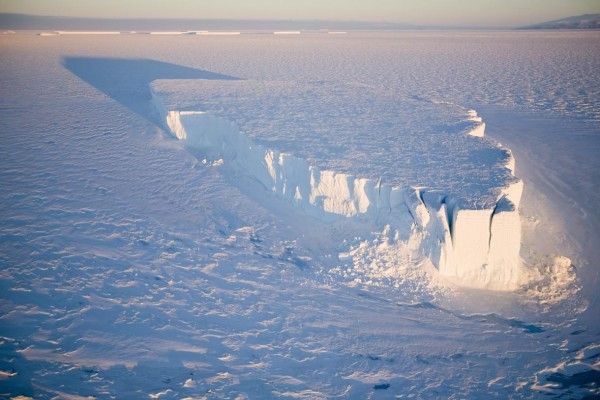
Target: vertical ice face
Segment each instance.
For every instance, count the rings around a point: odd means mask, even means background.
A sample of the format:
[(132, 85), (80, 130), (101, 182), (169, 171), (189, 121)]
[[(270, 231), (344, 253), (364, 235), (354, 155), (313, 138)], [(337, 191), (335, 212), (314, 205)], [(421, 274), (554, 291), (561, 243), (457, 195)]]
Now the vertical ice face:
[(484, 137), (485, 133), (485, 128), (486, 126), (481, 117), (478, 116), (476, 110), (468, 110), (467, 113), (468, 120), (473, 122), (474, 124), (473, 128), (468, 131), (469, 135), (477, 137)]
[[(206, 112), (192, 111), (167, 111), (155, 95), (154, 102), (172, 134), (192, 149), (199, 151), (207, 158), (221, 159), (236, 172), (255, 180), (257, 192), (269, 192), (315, 217), (329, 220), (333, 217), (360, 218), (400, 231), (411, 231), (407, 241), (416, 244), (416, 250), (430, 259), (441, 275), (459, 285), (467, 287), (506, 290), (516, 289), (520, 281), (521, 262), (519, 257), (521, 230), (518, 208), (523, 186), (518, 180), (501, 189), (497, 201), (490, 206), (479, 208), (466, 205), (450, 194), (425, 188), (392, 187), (378, 180), (360, 178), (330, 170), (320, 170), (300, 158), (255, 144), (230, 121)], [(472, 109), (467, 118), (474, 123), (469, 135), (484, 137), (485, 125)], [(506, 167), (514, 172), (514, 160), (510, 152)]]
[(490, 230), (490, 239), (487, 265), (489, 269), (487, 287), (496, 288), (500, 286), (499, 282), (503, 282), (503, 286), (510, 288), (515, 288), (519, 285), (521, 276), (520, 275), (521, 261), (519, 255), (521, 244), (521, 223), (518, 209), (506, 198), (502, 198), (498, 203), (492, 215)]

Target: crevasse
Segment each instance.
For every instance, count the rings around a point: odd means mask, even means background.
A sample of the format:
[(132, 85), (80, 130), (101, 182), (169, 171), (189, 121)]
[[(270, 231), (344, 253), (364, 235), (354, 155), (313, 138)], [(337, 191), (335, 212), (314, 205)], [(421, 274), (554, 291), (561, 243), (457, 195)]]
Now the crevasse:
[[(501, 189), (493, 207), (480, 209), (465, 208), (452, 194), (421, 187), (392, 187), (378, 180), (362, 178), (329, 170), (320, 170), (308, 164), (306, 160), (256, 144), (230, 121), (206, 112), (167, 110), (157, 96), (153, 96), (153, 101), (168, 129), (176, 138), (185, 142), (188, 147), (201, 151), (208, 159), (221, 159), (236, 171), (260, 183), (263, 188), (314, 217), (324, 219), (344, 217), (371, 221), (399, 231), (410, 231), (407, 242), (422, 255), (428, 257), (442, 276), (461, 286), (499, 290), (514, 290), (521, 282), (522, 263), (519, 255), (521, 242), (521, 224), (518, 210), (523, 187), (522, 180), (517, 180)], [(473, 124), (468, 134), (483, 138), (486, 125), (474, 110), (469, 110), (466, 115)], [(515, 162), (511, 153), (506, 165), (514, 176)]]

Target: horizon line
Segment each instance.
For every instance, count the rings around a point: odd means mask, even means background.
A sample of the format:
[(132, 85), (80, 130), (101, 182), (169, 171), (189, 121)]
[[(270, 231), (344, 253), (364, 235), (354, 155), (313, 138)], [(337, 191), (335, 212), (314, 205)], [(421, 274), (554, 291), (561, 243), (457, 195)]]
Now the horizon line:
[[(253, 22), (286, 23), (284, 22), (297, 23), (335, 23), (369, 25), (389, 25), (394, 26), (398, 29), (420, 29), (424, 28), (435, 29), (480, 29), (484, 30), (505, 29), (513, 29), (533, 25), (535, 24), (519, 25), (485, 25), (463, 24), (420, 24), (401, 21), (377, 20), (325, 19), (314, 18), (310, 19), (303, 18), (299, 19), (289, 18), (276, 19), (268, 18), (263, 19), (259, 18), (205, 18), (183, 17), (104, 17), (78, 16), (70, 16), (39, 14), (13, 13), (0, 12), (0, 17), (22, 17), (73, 20), (108, 21), (137, 21), (141, 22), (164, 21), (178, 21), (193, 22), (197, 21), (212, 22)], [(546, 20), (539, 22), (550, 22)], [(566, 18), (573, 17), (568, 15)]]

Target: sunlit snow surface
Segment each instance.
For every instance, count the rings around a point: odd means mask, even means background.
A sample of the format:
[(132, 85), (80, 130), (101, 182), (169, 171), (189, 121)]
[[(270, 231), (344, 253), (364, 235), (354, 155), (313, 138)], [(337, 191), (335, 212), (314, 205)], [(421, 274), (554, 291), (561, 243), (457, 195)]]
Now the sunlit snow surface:
[(465, 134), (474, 127), (468, 119), (467, 108), (406, 95), (401, 89), (371, 86), (359, 83), (278, 81), (160, 80), (152, 85), (154, 93), (168, 110), (202, 110), (232, 121), (256, 142), (268, 148), (290, 153), (321, 169), (381, 180), (393, 186), (423, 186), (454, 194), (464, 202), (466, 207), (481, 208), (495, 204), (497, 189), (505, 186), (515, 179), (506, 167), (507, 152), (486, 141)]
[[(237, 35), (233, 37), (176, 36), (48, 37), (18, 34), (0, 38), (3, 60), (0, 64), (0, 308), (0, 395), (49, 398), (73, 395), (101, 398), (295, 398), (486, 397), (576, 397), (598, 394), (599, 322), (597, 246), (600, 96), (600, 33), (349, 33), (345, 35)], [(517, 158), (517, 176), (524, 178), (524, 257), (547, 273), (546, 280), (516, 293), (470, 292), (443, 285), (421, 263), (388, 246), (384, 237), (349, 226), (318, 222), (276, 200), (265, 201), (223, 175), (219, 165), (207, 165), (161, 129), (150, 100), (150, 85), (155, 79), (167, 80), (170, 89), (179, 85), (172, 79), (209, 80), (183, 87), (181, 93), (199, 87), (223, 93), (226, 79), (244, 79), (255, 87), (231, 93), (232, 103), (199, 92), (196, 102), (226, 113), (226, 107), (238, 107), (239, 123), (265, 144), (356, 175), (375, 175), (400, 183), (434, 185), (450, 190), (474, 184), (473, 177), (489, 183), (485, 169), (472, 174), (455, 164), (464, 149), (455, 142), (436, 143), (433, 133), (460, 134), (465, 109), (476, 108), (486, 120), (491, 137), (511, 147)], [(337, 144), (334, 137), (314, 138), (329, 111), (347, 127), (358, 124), (348, 140)], [(428, 138), (409, 137), (407, 144), (426, 154), (393, 156), (404, 148), (393, 139), (394, 128)], [(261, 82), (281, 82), (273, 99), (258, 90), (259, 105), (251, 105), (252, 91)], [(576, 275), (546, 260), (560, 254), (574, 259)], [(431, 157), (434, 169), (410, 169), (412, 161), (427, 165), (427, 157)], [(270, 111), (274, 111), (271, 127), (264, 124)], [(348, 237), (348, 232), (360, 232), (361, 238)]]

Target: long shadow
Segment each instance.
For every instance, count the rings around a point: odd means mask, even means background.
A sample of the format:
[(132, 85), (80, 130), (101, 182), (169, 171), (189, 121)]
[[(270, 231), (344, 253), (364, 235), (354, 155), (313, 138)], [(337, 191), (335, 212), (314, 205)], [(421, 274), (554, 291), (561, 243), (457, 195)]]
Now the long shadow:
[(150, 83), (157, 79), (196, 79), (219, 80), (235, 80), (239, 78), (212, 72), (149, 59), (102, 58), (92, 57), (63, 57), (62, 64), (65, 68), (83, 80), (134, 112), (155, 124), (162, 126), (157, 114), (150, 102), (151, 98)]

